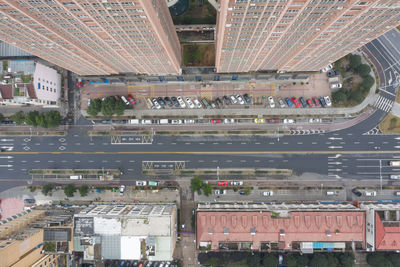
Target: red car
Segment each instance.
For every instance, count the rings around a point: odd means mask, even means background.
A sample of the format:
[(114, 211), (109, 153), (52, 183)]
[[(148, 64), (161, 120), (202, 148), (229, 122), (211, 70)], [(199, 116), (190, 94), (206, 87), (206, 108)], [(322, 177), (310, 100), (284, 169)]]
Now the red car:
[(217, 185), (220, 186), (227, 186), (228, 184), (228, 182), (226, 181), (219, 180), (218, 182), (217, 180)]
[(307, 99), (306, 101), (307, 105), (311, 108), (313, 107), (313, 103), (312, 103), (311, 99)]
[(296, 97), (292, 97), (291, 100), (295, 106), (296, 107), (300, 107), (300, 103), (298, 101)]
[(128, 94), (127, 96), (128, 100), (131, 104), (135, 104), (135, 100), (131, 94)]
[(269, 118), (269, 123), (279, 123), (280, 121), (280, 119), (278, 118), (271, 118), (270, 120)]
[(312, 98), (312, 99), (316, 107), (320, 107), (320, 103), (319, 100), (315, 97)]
[(221, 123), (224, 121), (221, 119), (211, 119), (211, 123), (216, 124)]

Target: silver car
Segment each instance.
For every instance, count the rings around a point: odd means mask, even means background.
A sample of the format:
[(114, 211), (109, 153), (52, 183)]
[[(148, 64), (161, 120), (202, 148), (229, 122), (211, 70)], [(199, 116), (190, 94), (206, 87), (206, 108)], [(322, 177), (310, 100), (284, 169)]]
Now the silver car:
[(186, 106), (186, 105), (181, 96), (178, 96), (177, 98), (178, 102), (181, 107), (181, 108), (185, 108)]
[(244, 105), (245, 103), (245, 102), (241, 96), (239, 95), (236, 96), (236, 97), (241, 105)]
[(191, 109), (195, 108), (195, 106), (191, 100), (191, 99), (187, 97), (186, 99), (185, 99), (188, 105)]
[(284, 102), (280, 97), (278, 100), (278, 102), (281, 108), (285, 108), (286, 106)]

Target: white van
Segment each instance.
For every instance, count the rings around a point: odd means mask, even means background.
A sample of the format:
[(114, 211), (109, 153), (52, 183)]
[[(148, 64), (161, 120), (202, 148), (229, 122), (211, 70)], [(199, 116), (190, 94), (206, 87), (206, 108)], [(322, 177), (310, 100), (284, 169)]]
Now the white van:
[(140, 120), (138, 119), (131, 119), (127, 122), (130, 124), (139, 124), (140, 122)]
[(126, 96), (121, 96), (121, 98), (126, 105), (127, 105), (131, 104), (129, 102), (125, 97)]
[(152, 120), (144, 119), (142, 119), (141, 122), (141, 124), (152, 124)]
[(400, 179), (400, 175), (399, 174), (397, 175), (390, 175), (390, 179), (397, 179), (395, 180)]
[(261, 194), (264, 196), (273, 196), (273, 191), (265, 191)]
[(334, 195), (337, 195), (337, 192), (335, 191), (326, 191), (326, 195), (330, 196)]
[(82, 175), (72, 175), (71, 174), (70, 179), (75, 180), (82, 179)]
[(400, 191), (398, 191), (393, 194), (396, 196), (400, 196)]
[(373, 196), (371, 197), (376, 196), (376, 191), (365, 191), (365, 196)]
[(167, 119), (160, 119), (159, 122), (159, 124), (169, 124), (169, 120)]

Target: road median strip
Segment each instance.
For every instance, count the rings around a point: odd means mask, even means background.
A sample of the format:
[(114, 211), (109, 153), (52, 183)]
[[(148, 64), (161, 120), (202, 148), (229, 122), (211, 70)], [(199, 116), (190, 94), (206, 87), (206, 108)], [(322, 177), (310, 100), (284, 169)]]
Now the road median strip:
[(39, 134), (36, 134), (35, 131), (33, 133), (29, 131), (0, 131), (0, 136), (66, 136), (68, 132), (64, 131), (39, 131)]
[(268, 169), (252, 169), (248, 168), (234, 169), (222, 169), (222, 168), (217, 171), (218, 170), (212, 170), (208, 169), (187, 169), (179, 170), (175, 171), (175, 174), (179, 174), (184, 175), (184, 174), (205, 175), (255, 175), (259, 174), (270, 175), (283, 175), (288, 176), (292, 175), (293, 171), (289, 169), (276, 169), (272, 168)]

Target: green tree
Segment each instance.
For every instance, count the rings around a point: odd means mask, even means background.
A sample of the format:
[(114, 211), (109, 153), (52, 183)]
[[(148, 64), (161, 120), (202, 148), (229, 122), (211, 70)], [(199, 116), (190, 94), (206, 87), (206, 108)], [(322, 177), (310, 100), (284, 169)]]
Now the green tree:
[(201, 194), (202, 184), (203, 186), (202, 180), (198, 177), (197, 176), (191, 179), (191, 188), (192, 192), (198, 192), (196, 193)]
[(52, 110), (45, 114), (46, 127), (51, 128), (55, 128), (59, 126), (61, 121), (61, 116), (59, 112), (60, 111)]
[(88, 192), (89, 189), (87, 185), (83, 185), (79, 187), (79, 190), (80, 196), (84, 197), (85, 196), (89, 193)]
[(253, 254), (255, 255), (249, 255), (246, 260), (247, 264), (247, 266), (252, 267), (259, 267), (260, 265), (260, 261), (261, 259), (259, 255), (257, 254)]
[(367, 259), (368, 264), (369, 264), (373, 267), (393, 267), (393, 264), (382, 254), (374, 253), (372, 254), (368, 254)]
[(102, 103), (101, 99), (94, 99), (90, 101), (90, 104), (87, 109), (87, 113), (91, 116), (97, 116), (99, 112), (100, 112), (102, 107)]
[(355, 71), (362, 77), (364, 77), (368, 75), (369, 75), (369, 74), (371, 70), (370, 66), (366, 64), (362, 64), (358, 66)]
[(370, 75), (367, 75), (363, 77), (363, 82), (362, 80), (361, 86), (367, 89), (370, 89), (375, 82), (374, 78)]
[(268, 253), (264, 255), (263, 260), (263, 266), (268, 267), (274, 267), (278, 266), (278, 260), (277, 256), (273, 254)]
[(120, 116), (123, 115), (126, 107), (126, 104), (122, 101), (120, 100), (115, 102), (114, 112), (118, 115)]
[(101, 110), (102, 114), (109, 117), (113, 115), (114, 114), (115, 104), (116, 101), (114, 97), (109, 97), (102, 101)]
[(209, 196), (212, 192), (212, 186), (208, 184), (204, 184), (203, 186), (202, 184), (202, 189), (205, 196)]
[(290, 254), (289, 253), (286, 257), (286, 263), (288, 267), (297, 267), (297, 260), (295, 256)]
[(32, 126), (36, 127), (38, 125), (37, 122), (37, 118), (35, 117), (39, 116), (39, 112), (37, 111), (32, 111), (30, 112), (25, 115), (25, 119), (24, 120), (26, 124)]
[(312, 258), (310, 262), (310, 266), (313, 267), (328, 267), (327, 259), (325, 255), (321, 253), (314, 253)]
[(352, 267), (354, 264), (354, 255), (351, 253), (344, 253), (339, 256), (339, 258), (340, 262), (343, 267)]
[(68, 185), (64, 187), (64, 192), (67, 197), (73, 197), (75, 192), (76, 192), (76, 188), (75, 187), (73, 184), (68, 184)]
[(349, 98), (353, 101), (357, 103), (361, 103), (362, 102), (364, 98), (361, 91), (359, 90), (355, 90), (350, 93), (350, 97)]
[(14, 114), (9, 118), (13, 121), (18, 125), (20, 125), (24, 123), (25, 115), (23, 111), (18, 111), (18, 112)]
[(299, 255), (295, 258), (297, 258), (297, 267), (303, 267), (308, 266), (309, 262), (309, 258), (308, 255), (302, 254), (304, 255)]
[(1, 112), (0, 115), (0, 122), (4, 120), (4, 116)]
[(394, 254), (389, 254), (387, 257), (389, 260), (393, 265), (394, 266), (400, 266), (400, 255), (396, 253), (392, 253)]
[(43, 114), (38, 114), (35, 118), (37, 126), (38, 126), (42, 127), (47, 128), (48, 124), (47, 126), (46, 116)]
[(250, 188), (252, 187), (245, 187), (244, 189), (245, 195), (250, 195), (252, 189)]
[(46, 184), (48, 185), (44, 185), (42, 188), (42, 192), (45, 196), (50, 195), (51, 195), (51, 193), (54, 188), (55, 187), (51, 184)]
[(335, 92), (332, 93), (332, 98), (333, 102), (338, 104), (343, 103), (347, 100), (347, 95), (344, 89), (340, 89), (339, 91)]
[(361, 66), (361, 56), (357, 55), (352, 55), (354, 54), (350, 55), (349, 60), (349, 68), (354, 71), (360, 64)]
[(328, 267), (337, 267), (338, 263), (339, 265), (339, 260), (336, 258), (334, 254), (329, 254), (326, 256), (327, 260)]
[(207, 260), (206, 265), (208, 265), (214, 267), (222, 266), (224, 262), (221, 258), (213, 257), (212, 257)]

